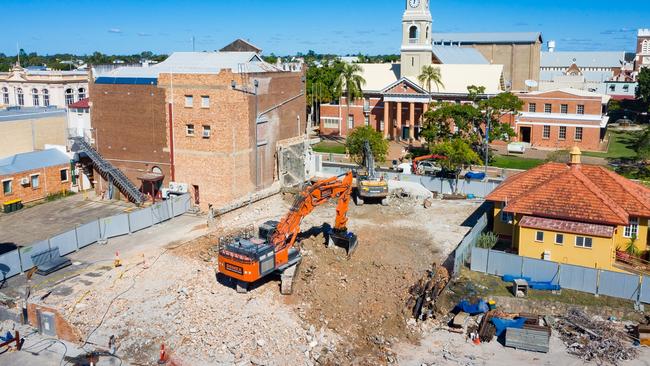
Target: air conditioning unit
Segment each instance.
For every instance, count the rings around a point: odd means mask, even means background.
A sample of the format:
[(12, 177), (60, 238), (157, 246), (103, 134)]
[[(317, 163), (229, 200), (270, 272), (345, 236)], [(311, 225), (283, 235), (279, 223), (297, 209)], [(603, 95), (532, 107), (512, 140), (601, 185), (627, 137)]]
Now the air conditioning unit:
[(20, 183), (20, 184), (24, 186), (29, 185), (29, 178), (27, 177), (23, 177), (25, 178), (21, 178)]
[(175, 182), (169, 182), (169, 191), (172, 192), (176, 192), (178, 188), (178, 184)]
[(162, 188), (161, 191), (161, 195), (163, 199), (168, 199), (169, 197), (169, 191), (170, 193), (169, 189), (166, 188)]
[(177, 183), (178, 187), (177, 188), (177, 192), (183, 194), (188, 193), (189, 191), (189, 185), (186, 183)]

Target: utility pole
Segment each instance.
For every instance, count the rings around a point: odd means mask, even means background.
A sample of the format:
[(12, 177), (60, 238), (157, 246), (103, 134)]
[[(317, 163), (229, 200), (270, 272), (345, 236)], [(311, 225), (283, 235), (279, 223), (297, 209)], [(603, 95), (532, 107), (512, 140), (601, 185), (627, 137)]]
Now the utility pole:
[[(490, 105), (486, 106), (486, 115), (487, 119), (486, 123), (485, 144), (485, 171), (486, 179), (488, 174), (489, 154), (489, 141), (490, 125), (491, 123), (489, 106)], [(488, 96), (488, 100), (489, 102), (489, 98)]]

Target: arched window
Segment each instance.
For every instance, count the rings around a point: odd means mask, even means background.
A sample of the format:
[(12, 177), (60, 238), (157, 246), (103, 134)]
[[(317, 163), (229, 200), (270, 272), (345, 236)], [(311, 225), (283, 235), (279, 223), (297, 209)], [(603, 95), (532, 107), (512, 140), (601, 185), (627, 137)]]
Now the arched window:
[(85, 88), (79, 88), (78, 91), (78, 99), (80, 100), (86, 98), (86, 92)]
[(74, 103), (74, 93), (73, 89), (69, 88), (65, 90), (65, 102), (66, 106), (70, 104)]
[(50, 105), (49, 96), (49, 92), (47, 89), (43, 89), (42, 91), (43, 97), (43, 104), (46, 108), (47, 107)]
[(32, 88), (32, 92), (33, 106), (40, 106), (40, 103), (38, 91), (35, 87), (33, 90)]
[(647, 39), (642, 42), (641, 53), (644, 54), (650, 54), (650, 40)]
[(5, 105), (9, 105), (9, 92), (7, 87), (3, 87), (2, 90), (3, 104)]
[(414, 25), (409, 28), (409, 40), (417, 40), (418, 36), (418, 27)]
[(17, 100), (17, 104), (20, 106), (24, 106), (24, 97), (22, 88), (17, 88), (16, 90)]

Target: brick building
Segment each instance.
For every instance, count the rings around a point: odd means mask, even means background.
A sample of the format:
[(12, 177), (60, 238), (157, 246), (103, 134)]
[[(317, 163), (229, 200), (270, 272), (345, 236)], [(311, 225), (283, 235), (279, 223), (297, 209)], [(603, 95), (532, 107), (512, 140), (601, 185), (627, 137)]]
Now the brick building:
[(0, 159), (0, 181), (2, 185), (1, 199), (2, 203), (19, 199), (26, 203), (46, 198), (48, 195), (70, 190), (72, 183), (72, 178), (70, 172), (70, 158), (64, 153), (56, 149), (44, 150), (18, 154)]
[(270, 185), (277, 180), (276, 161), (276, 144), (283, 140), (305, 135), (306, 129), (304, 78), (303, 72), (288, 72), (264, 62), (256, 52), (221, 52), (181, 52), (172, 54), (167, 60), (154, 66), (137, 68), (132, 67), (114, 70), (107, 74), (99, 75), (90, 83), (92, 108), (91, 112), (97, 148), (103, 156), (127, 175), (132, 182), (147, 173), (158, 173), (165, 177), (163, 184), (173, 181), (188, 184), (195, 201), (204, 210), (210, 205), (219, 207), (233, 200)]
[(608, 117), (604, 115), (610, 96), (572, 89), (551, 90), (516, 94), (524, 103), (522, 110), (515, 119), (514, 126), (518, 141), (528, 143), (534, 148), (564, 149), (577, 146), (584, 150), (598, 151), (604, 149), (603, 141), (608, 121)]
[(639, 29), (637, 35), (636, 53), (635, 66), (635, 71), (639, 71), (643, 67), (650, 67), (650, 29)]

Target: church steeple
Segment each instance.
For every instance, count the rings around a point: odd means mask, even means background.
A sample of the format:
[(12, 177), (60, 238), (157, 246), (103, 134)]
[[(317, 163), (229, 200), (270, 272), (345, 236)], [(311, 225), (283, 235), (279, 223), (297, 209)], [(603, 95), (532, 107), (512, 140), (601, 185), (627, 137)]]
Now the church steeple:
[(432, 64), (432, 42), (431, 38), (432, 26), (432, 17), (429, 6), (429, 0), (406, 0), (406, 9), (404, 13), (402, 21), (403, 27), (403, 37), (401, 49), (401, 76), (407, 76), (414, 77), (420, 74), (422, 67)]

